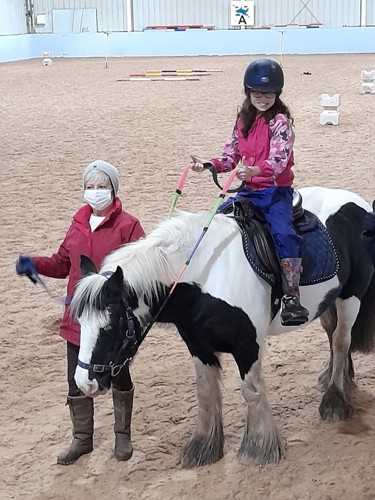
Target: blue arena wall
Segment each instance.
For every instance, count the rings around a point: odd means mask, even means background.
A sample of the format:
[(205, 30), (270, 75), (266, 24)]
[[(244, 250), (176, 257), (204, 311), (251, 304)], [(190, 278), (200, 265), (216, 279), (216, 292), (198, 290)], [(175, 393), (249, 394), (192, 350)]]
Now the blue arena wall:
[(344, 53), (375, 53), (375, 27), (318, 27), (314, 28), (286, 27), (286, 28), (231, 30), (146, 31), (142, 32), (116, 33), (44, 34), (0, 36), (0, 62), (4, 62), (41, 57), (43, 52), (49, 52), (55, 57), (105, 57), (108, 49), (108, 57), (176, 56), (274, 54), (321, 54)]

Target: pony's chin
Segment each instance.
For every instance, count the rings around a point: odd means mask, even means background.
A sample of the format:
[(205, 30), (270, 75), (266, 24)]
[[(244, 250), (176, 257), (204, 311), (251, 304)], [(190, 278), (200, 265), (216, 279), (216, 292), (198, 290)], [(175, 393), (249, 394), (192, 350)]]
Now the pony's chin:
[(99, 388), (97, 392), (91, 397), (96, 397), (98, 396), (105, 395), (109, 390), (110, 389), (104, 388), (105, 389)]
[(90, 387), (90, 389), (82, 391), (87, 396), (93, 398), (106, 394), (108, 391), (108, 389), (102, 389), (98, 388), (98, 389)]
[(89, 396), (93, 398), (95, 398), (99, 396), (104, 395), (108, 392), (108, 389), (99, 389), (93, 393), (87, 394)]
[(77, 384), (79, 388), (86, 396), (94, 398), (95, 397), (99, 395), (107, 393), (107, 389), (102, 390), (102, 389), (97, 382), (98, 381), (91, 381), (89, 382), (91, 383), (82, 385), (83, 384)]

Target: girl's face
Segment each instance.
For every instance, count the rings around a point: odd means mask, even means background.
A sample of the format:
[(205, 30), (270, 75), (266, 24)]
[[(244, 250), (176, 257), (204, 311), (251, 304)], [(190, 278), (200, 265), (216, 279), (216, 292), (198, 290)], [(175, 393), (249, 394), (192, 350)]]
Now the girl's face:
[(258, 113), (262, 113), (268, 110), (275, 104), (276, 98), (276, 92), (268, 92), (250, 91), (250, 100), (251, 104), (255, 107)]

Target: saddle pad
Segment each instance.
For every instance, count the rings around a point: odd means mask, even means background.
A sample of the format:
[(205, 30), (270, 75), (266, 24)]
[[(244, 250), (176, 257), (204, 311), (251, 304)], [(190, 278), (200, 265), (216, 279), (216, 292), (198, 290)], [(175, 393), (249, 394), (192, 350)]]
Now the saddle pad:
[[(314, 215), (305, 210), (305, 215), (308, 215), (309, 221), (308, 225), (295, 223), (295, 228), (298, 234), (304, 238), (304, 244), (302, 250), (302, 260), (303, 272), (299, 283), (303, 286), (315, 284), (329, 280), (337, 274), (339, 267), (338, 258), (331, 238), (322, 222)], [(267, 281), (270, 285), (274, 285), (279, 279), (272, 270), (265, 266), (257, 252), (253, 240), (246, 231), (242, 231), (242, 237), (245, 254), (250, 264), (258, 275)]]
[(310, 285), (320, 283), (328, 280), (334, 277), (337, 273), (339, 269), (339, 263), (337, 254), (330, 236), (327, 230), (320, 220), (316, 218), (317, 223), (313, 229), (306, 232), (299, 230), (298, 224), (296, 227), (297, 232), (304, 238), (304, 245), (302, 251), (302, 260), (303, 272), (300, 281), (300, 285)]

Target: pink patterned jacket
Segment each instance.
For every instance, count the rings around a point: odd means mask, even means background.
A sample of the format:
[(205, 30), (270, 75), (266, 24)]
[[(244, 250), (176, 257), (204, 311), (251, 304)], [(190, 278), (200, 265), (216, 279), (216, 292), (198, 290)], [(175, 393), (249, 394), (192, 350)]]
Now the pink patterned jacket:
[(233, 170), (243, 157), (246, 166), (259, 166), (261, 175), (253, 177), (247, 183), (247, 188), (258, 191), (273, 186), (282, 186), (289, 187), (293, 184), (294, 175), (291, 169), (294, 164), (293, 150), (294, 140), (294, 132), (290, 121), (285, 114), (277, 114), (268, 124), (262, 115), (257, 116), (254, 124), (247, 137), (243, 138), (241, 121), (237, 121), (230, 139), (224, 147), (222, 156), (210, 159), (219, 173)]

